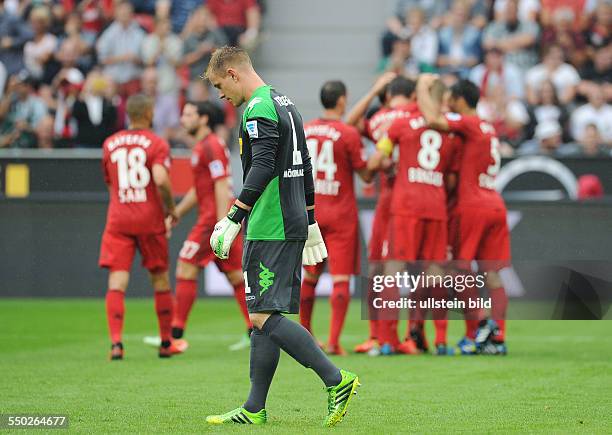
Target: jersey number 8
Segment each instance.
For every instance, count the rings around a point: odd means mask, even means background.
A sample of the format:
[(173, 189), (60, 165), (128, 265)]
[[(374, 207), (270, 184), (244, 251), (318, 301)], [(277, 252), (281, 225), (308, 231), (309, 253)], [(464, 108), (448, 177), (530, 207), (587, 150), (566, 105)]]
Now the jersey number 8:
[(442, 138), (439, 132), (432, 130), (425, 130), (420, 137), (420, 142), (421, 148), (417, 155), (418, 164), (425, 170), (434, 170), (440, 161), (440, 153), (439, 151), (442, 144)]

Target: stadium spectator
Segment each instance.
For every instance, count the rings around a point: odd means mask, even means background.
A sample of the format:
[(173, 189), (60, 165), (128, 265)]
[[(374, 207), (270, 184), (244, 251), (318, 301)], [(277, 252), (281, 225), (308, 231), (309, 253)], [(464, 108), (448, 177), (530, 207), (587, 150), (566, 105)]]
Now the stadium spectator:
[(4, 96), (0, 103), (0, 148), (8, 147), (21, 148), (33, 148), (37, 146), (36, 128), (47, 113), (47, 109), (43, 101), (36, 95), (35, 86), (37, 81), (24, 69), (19, 75), (11, 76)]
[(142, 72), (141, 85), (142, 93), (154, 99), (155, 104), (154, 107), (153, 128), (156, 133), (164, 138), (171, 137), (174, 129), (178, 128), (180, 123), (180, 115), (178, 97), (175, 93), (160, 93), (158, 73), (155, 67), (148, 67)]
[(189, 68), (189, 74), (190, 80), (198, 80), (205, 70), (209, 62), (212, 53), (216, 48), (226, 44), (227, 40), (224, 34), (213, 27), (213, 20), (206, 8), (202, 7), (194, 12), (190, 20), (190, 29), (186, 36), (184, 44), (184, 53), (183, 61)]
[[(539, 90), (536, 94), (537, 100), (532, 104), (528, 105), (529, 122), (525, 131), (525, 137), (529, 139), (533, 137), (537, 125), (549, 121), (555, 121), (563, 127), (567, 126), (569, 115), (564, 105), (560, 104), (555, 86), (550, 80), (546, 80), (542, 84)], [(563, 130), (563, 138), (566, 142), (570, 137), (566, 127)]]
[(594, 16), (593, 22), (586, 32), (587, 38), (587, 43), (592, 50), (594, 50), (610, 44), (612, 41), (612, 2), (609, 0), (599, 0)]
[(83, 31), (87, 34), (94, 38), (102, 31), (107, 21), (108, 21), (112, 18), (114, 9), (114, 0), (64, 0), (63, 3), (67, 13), (77, 12), (82, 17), (83, 21)]
[(52, 59), (58, 43), (57, 37), (48, 31), (51, 20), (51, 15), (49, 9), (45, 6), (37, 6), (31, 10), (29, 21), (33, 32), (33, 39), (25, 43), (23, 52), (25, 66), (33, 77), (46, 83), (50, 83), (54, 74), (58, 71), (45, 71), (48, 65)]
[(584, 68), (580, 71), (581, 82), (578, 86), (578, 94), (582, 96), (586, 96), (594, 85), (600, 85), (603, 89), (606, 101), (612, 101), (612, 42), (607, 45), (596, 49), (594, 53), (593, 60), (587, 63)]
[(169, 19), (165, 18), (156, 18), (155, 31), (144, 38), (141, 50), (141, 55), (143, 64), (148, 67), (156, 67), (159, 81), (158, 86), (158, 92), (161, 94), (170, 94), (178, 92), (180, 83), (177, 76), (176, 69), (181, 60), (183, 49), (183, 44), (180, 38), (171, 32), (171, 23)]
[(485, 53), (484, 62), (471, 69), (469, 79), (473, 82), (478, 85), (483, 96), (487, 96), (499, 87), (503, 88), (507, 98), (516, 99), (522, 99), (524, 96), (524, 85), (523, 78), (519, 69), (514, 65), (504, 60), (503, 52), (498, 48), (492, 48)]
[(0, 60), (4, 65), (7, 71), (8, 75), (16, 74), (24, 68), (23, 57), (23, 48), (26, 42), (32, 38), (32, 34), (30, 29), (19, 17), (12, 14), (5, 10), (4, 4), (4, 0), (0, 0)]
[[(202, 0), (184, 0), (180, 1), (162, 0), (158, 0), (156, 4), (156, 17), (165, 17), (170, 18), (172, 25), (172, 31), (176, 34), (183, 36), (183, 32), (188, 26), (189, 21), (197, 9), (203, 5)], [(164, 12), (159, 12), (161, 8)]]
[(581, 149), (581, 155), (587, 157), (612, 157), (612, 147), (605, 144), (604, 143), (598, 128), (596, 124), (588, 124), (584, 129), (582, 137), (578, 138)]
[[(537, 21), (538, 15), (540, 8), (540, 0), (518, 0), (517, 7), (517, 14), (520, 21)], [(496, 0), (493, 7), (495, 16), (499, 18), (503, 17), (507, 3), (511, 0)]]
[(564, 144), (562, 140), (562, 129), (560, 125), (557, 121), (550, 120), (546, 120), (536, 126), (534, 139), (523, 143), (517, 151), (517, 155), (534, 155), (532, 154), (548, 155), (552, 157), (566, 157), (578, 155), (580, 152), (578, 145), (572, 143)]
[(417, 66), (419, 72), (425, 72), (432, 71), (435, 67), (438, 50), (438, 40), (436, 32), (426, 24), (424, 10), (416, 8), (409, 11), (407, 16), (406, 37), (410, 40), (411, 59)]
[(419, 72), (419, 67), (413, 60), (411, 57), (411, 47), (410, 40), (406, 38), (401, 38), (394, 41), (391, 53), (388, 57), (381, 58), (378, 68), (378, 72), (390, 71), (400, 75), (405, 75), (409, 77), (416, 77)]
[(65, 64), (66, 60), (63, 56), (76, 56), (75, 65), (80, 69), (85, 72), (89, 71), (94, 66), (93, 49), (95, 42), (95, 35), (83, 30), (83, 22), (81, 16), (77, 13), (72, 13), (67, 17), (64, 29), (64, 33), (60, 39), (58, 52), (55, 57), (59, 62)]
[(97, 50), (99, 61), (104, 67), (104, 73), (119, 85), (119, 91), (122, 96), (131, 95), (139, 90), (139, 77), (141, 70), (139, 63), (140, 59), (139, 55), (145, 34), (133, 18), (133, 8), (128, 1), (123, 1), (116, 6), (115, 15), (115, 20), (100, 36), (97, 42)]
[(580, 79), (578, 72), (572, 65), (564, 62), (564, 53), (562, 48), (558, 45), (550, 45), (546, 49), (542, 62), (527, 71), (525, 81), (528, 101), (533, 105), (537, 100), (536, 94), (544, 81), (551, 80), (554, 84), (561, 104), (569, 104), (574, 100)]
[(612, 105), (605, 103), (602, 86), (598, 85), (593, 85), (589, 91), (588, 96), (588, 103), (577, 108), (571, 115), (570, 122), (571, 134), (575, 140), (584, 137), (586, 128), (590, 124), (595, 124), (605, 144), (609, 146), (612, 145)]
[(398, 0), (395, 9), (395, 14), (387, 20), (387, 28), (382, 38), (382, 54), (385, 59), (392, 54), (394, 44), (398, 40), (406, 40), (410, 35), (408, 20), (409, 15), (412, 10), (419, 9), (425, 14), (425, 21), (431, 28), (436, 29), (442, 25), (444, 16), (451, 6), (451, 0), (445, 0), (433, 1), (427, 0)]
[(77, 133), (77, 124), (73, 117), (73, 109), (76, 102), (81, 91), (84, 80), (83, 74), (77, 68), (63, 68), (56, 76), (53, 81), (51, 89), (57, 97), (47, 105), (49, 109), (54, 109), (55, 114), (52, 132), (58, 140), (56, 145), (64, 147), (74, 145), (73, 141)]
[(255, 46), (259, 33), (261, 18), (260, 10), (256, 0), (208, 0), (205, 5), (213, 15), (220, 30), (223, 31), (230, 45), (234, 46), (239, 45), (246, 49), (251, 49)]
[(574, 29), (573, 25), (576, 18), (572, 9), (568, 7), (556, 9), (553, 15), (552, 25), (543, 29), (541, 43), (544, 48), (554, 44), (559, 46), (566, 55), (570, 63), (577, 68), (582, 67), (587, 59), (586, 40), (583, 33)]
[(450, 13), (449, 24), (441, 29), (438, 34), (439, 40), (439, 54), (437, 60), (437, 65), (443, 72), (447, 70), (454, 71), (465, 77), (469, 73), (469, 69), (475, 66), (479, 61), (481, 57), (480, 31), (468, 22), (469, 16), (469, 3), (465, 0), (457, 0), (453, 5)]
[(78, 99), (74, 103), (72, 116), (76, 122), (77, 132), (75, 139), (75, 147), (100, 148), (105, 139), (115, 131), (117, 122), (117, 112), (116, 108), (110, 99), (105, 95), (105, 91), (109, 85), (105, 77), (96, 71), (92, 71), (88, 76), (83, 89)]
[(532, 21), (524, 21), (519, 19), (517, 0), (508, 0), (503, 14), (498, 17), (485, 28), (483, 36), (483, 48), (486, 50), (496, 47), (503, 51), (506, 56), (506, 60), (516, 66), (523, 72), (535, 65), (538, 60), (536, 45), (539, 34), (539, 28), (538, 24)]
[(590, 0), (541, 0), (540, 20), (543, 27), (551, 26), (554, 21), (555, 15), (556, 12), (561, 9), (571, 9), (575, 18), (573, 25), (576, 30), (581, 30), (585, 28), (596, 5), (596, 1)]

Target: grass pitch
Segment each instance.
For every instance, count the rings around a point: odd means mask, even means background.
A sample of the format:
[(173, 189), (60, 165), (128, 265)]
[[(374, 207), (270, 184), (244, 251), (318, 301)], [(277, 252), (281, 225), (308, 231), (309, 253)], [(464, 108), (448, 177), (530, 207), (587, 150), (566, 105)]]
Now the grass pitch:
[[(180, 433), (246, 431), (282, 433), (321, 433), (327, 397), (317, 376), (283, 353), (267, 405), (269, 424), (265, 427), (208, 427), (203, 419), (207, 414), (225, 412), (242, 404), (248, 392), (248, 351), (230, 352), (227, 347), (238, 339), (244, 328), (233, 299), (200, 299), (195, 307), (186, 337), (192, 346), (186, 354), (160, 361), (154, 348), (144, 346), (142, 336), (155, 334), (157, 329), (152, 300), (127, 299), (126, 305), (125, 344), (126, 360), (110, 362), (103, 300), (0, 300), (0, 322), (2, 340), (0, 413), (62, 413), (70, 416), (70, 432), (176, 432)], [(610, 433), (612, 428), (612, 325), (607, 321), (511, 321), (508, 328), (509, 355), (505, 357), (481, 356), (460, 357), (402, 356), (375, 358), (359, 355), (333, 358), (338, 365), (358, 373), (363, 384), (344, 421), (332, 430), (349, 433), (447, 432), (571, 432)], [(348, 350), (365, 337), (368, 325), (359, 319), (359, 302), (354, 301), (347, 319), (343, 344)], [(328, 303), (320, 298), (315, 306), (315, 331), (322, 340), (327, 335)], [(463, 322), (450, 322), (449, 343), (457, 342), (463, 330)]]

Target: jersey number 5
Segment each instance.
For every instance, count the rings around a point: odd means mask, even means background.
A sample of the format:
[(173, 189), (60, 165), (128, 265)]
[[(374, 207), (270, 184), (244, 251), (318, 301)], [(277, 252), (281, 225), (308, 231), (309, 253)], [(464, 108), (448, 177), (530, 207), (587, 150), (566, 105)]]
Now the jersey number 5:
[(110, 156), (112, 162), (117, 164), (117, 168), (119, 189), (126, 189), (131, 188), (138, 189), (145, 188), (148, 184), (150, 180), (150, 173), (146, 165), (146, 153), (144, 149), (137, 147), (129, 150), (125, 148), (120, 148), (114, 151)]

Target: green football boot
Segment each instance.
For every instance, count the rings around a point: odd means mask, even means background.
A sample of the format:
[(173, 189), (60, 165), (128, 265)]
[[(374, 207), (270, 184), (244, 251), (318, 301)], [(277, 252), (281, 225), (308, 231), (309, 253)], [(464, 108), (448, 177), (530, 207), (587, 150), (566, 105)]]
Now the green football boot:
[(206, 417), (206, 422), (210, 424), (251, 424), (265, 424), (267, 421), (266, 409), (263, 409), (256, 413), (252, 413), (241, 407), (222, 415), (212, 415)]
[(331, 427), (340, 422), (346, 414), (348, 405), (353, 395), (356, 394), (356, 389), (360, 386), (359, 379), (357, 375), (348, 371), (340, 370), (342, 377), (341, 381), (338, 385), (327, 388), (328, 396), (328, 414), (323, 425), (325, 427)]

